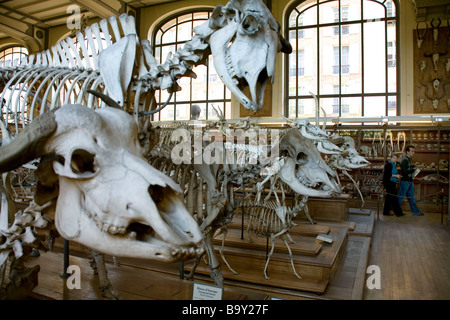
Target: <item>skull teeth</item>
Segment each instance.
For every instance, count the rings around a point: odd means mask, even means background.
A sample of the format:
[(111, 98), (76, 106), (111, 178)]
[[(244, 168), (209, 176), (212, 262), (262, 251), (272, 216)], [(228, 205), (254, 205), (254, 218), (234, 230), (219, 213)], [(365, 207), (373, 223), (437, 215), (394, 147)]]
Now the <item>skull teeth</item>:
[(233, 80), (234, 84), (238, 86), (239, 82), (236, 78), (236, 73), (233, 67), (232, 61), (229, 50), (226, 50), (225, 57), (225, 61), (227, 70), (229, 74)]
[(196, 256), (200, 255), (204, 252), (203, 248), (193, 247), (182, 247), (178, 248), (173, 248), (171, 254), (173, 255), (171, 256), (183, 257), (192, 256)]
[[(97, 227), (104, 232), (106, 232), (115, 235), (122, 235), (126, 233), (126, 227), (113, 225), (106, 223), (102, 222), (96, 215), (89, 212), (88, 211), (88, 216), (93, 220)], [(133, 233), (134, 233), (134, 238), (136, 238), (136, 232), (131, 232), (129, 236), (131, 237)]]

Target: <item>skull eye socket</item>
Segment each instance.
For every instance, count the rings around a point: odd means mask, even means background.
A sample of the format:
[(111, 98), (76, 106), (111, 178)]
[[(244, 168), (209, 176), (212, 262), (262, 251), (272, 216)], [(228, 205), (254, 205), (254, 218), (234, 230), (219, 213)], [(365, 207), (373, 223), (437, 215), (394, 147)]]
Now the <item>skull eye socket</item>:
[(90, 172), (94, 173), (95, 172), (94, 165), (94, 161), (95, 155), (88, 152), (88, 151), (81, 149), (77, 149), (72, 153), (71, 162), (71, 168), (73, 172), (78, 174), (83, 173)]
[(296, 162), (299, 164), (304, 164), (308, 162), (308, 155), (302, 152), (299, 152), (296, 157)]
[(253, 35), (254, 34), (259, 30), (260, 26), (260, 24), (257, 18), (257, 17), (254, 16), (249, 14), (244, 19), (241, 26), (243, 31), (244, 32), (249, 35)]

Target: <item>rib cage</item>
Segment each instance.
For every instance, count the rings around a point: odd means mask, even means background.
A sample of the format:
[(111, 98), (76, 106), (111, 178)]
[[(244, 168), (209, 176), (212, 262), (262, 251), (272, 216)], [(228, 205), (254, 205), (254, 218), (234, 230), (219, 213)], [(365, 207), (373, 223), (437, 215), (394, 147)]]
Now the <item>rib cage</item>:
[[(196, 77), (192, 69), (195, 65), (204, 64), (210, 53), (209, 45), (200, 35), (195, 35), (182, 47), (168, 57), (164, 63), (159, 64), (154, 57), (148, 40), (139, 40), (136, 34), (134, 17), (123, 14), (118, 19), (114, 16), (96, 23), (76, 34), (78, 48), (71, 37), (67, 37), (43, 52), (30, 55), (22, 60), (0, 62), (0, 104), (2, 112), (2, 120), (7, 127), (10, 119), (14, 123), (17, 131), (38, 115), (68, 103), (84, 104), (93, 109), (100, 107), (99, 100), (88, 93), (89, 89), (119, 98), (114, 100), (128, 112), (134, 112), (137, 124), (139, 115), (155, 108), (152, 104), (154, 90), (160, 89), (172, 92), (182, 90), (176, 82), (180, 77)], [(111, 73), (111, 63), (107, 57), (120, 55), (120, 61), (114, 61), (115, 73)], [(17, 93), (7, 96), (8, 89)]]
[[(0, 103), (5, 109), (6, 119), (10, 113), (23, 122), (27, 119), (31, 120), (38, 115), (69, 102), (90, 105), (94, 102), (93, 97), (88, 97), (86, 90), (90, 89), (104, 91), (104, 83), (99, 71), (98, 54), (122, 38), (120, 36), (119, 24), (113, 15), (107, 23), (106, 19), (101, 22), (101, 31), (97, 23), (85, 29), (85, 35), (79, 31), (76, 35), (78, 48), (71, 37), (67, 37), (43, 52), (30, 55), (21, 61), (10, 61), (0, 62), (0, 73), (6, 87), (19, 92), (14, 99), (12, 94), (3, 106), (3, 100), (7, 91), (5, 89), (0, 98)], [(134, 31), (129, 28), (133, 25), (124, 26), (128, 16), (121, 16), (122, 28), (125, 36)], [(114, 39), (110, 38), (109, 28), (114, 29)], [(105, 40), (101, 41), (101, 32), (103, 33)], [(25, 101), (21, 105), (20, 100)]]

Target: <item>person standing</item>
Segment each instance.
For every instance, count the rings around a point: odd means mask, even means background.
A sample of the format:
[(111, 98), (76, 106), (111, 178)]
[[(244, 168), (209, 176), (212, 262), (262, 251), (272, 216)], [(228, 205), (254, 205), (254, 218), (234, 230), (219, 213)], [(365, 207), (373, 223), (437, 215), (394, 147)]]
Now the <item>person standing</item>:
[(405, 215), (402, 211), (397, 198), (397, 183), (401, 177), (397, 169), (398, 156), (394, 152), (391, 156), (391, 160), (386, 164), (384, 168), (383, 179), (383, 184), (386, 191), (384, 207), (383, 211), (383, 215), (392, 216), (389, 211), (392, 209), (397, 217), (403, 216)]
[(407, 197), (413, 216), (424, 216), (419, 210), (416, 203), (414, 192), (413, 174), (415, 170), (414, 166), (412, 163), (412, 158), (415, 154), (415, 150), (414, 146), (410, 145), (405, 148), (406, 155), (402, 160), (400, 164), (401, 170), (401, 177), (399, 193), (398, 198), (399, 205), (400, 207), (405, 196)]

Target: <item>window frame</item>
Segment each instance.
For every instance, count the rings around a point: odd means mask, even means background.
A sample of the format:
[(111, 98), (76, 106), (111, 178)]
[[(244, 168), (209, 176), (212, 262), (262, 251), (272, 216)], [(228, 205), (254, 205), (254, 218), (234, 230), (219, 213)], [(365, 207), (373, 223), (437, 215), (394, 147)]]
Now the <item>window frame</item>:
[[(304, 30), (312, 29), (316, 30), (316, 49), (319, 53), (321, 49), (321, 39), (319, 29), (325, 27), (337, 27), (340, 31), (338, 39), (340, 48), (344, 47), (341, 41), (342, 39), (342, 29), (351, 25), (358, 25), (360, 29), (361, 41), (360, 56), (361, 62), (361, 93), (351, 93), (347, 94), (342, 92), (342, 80), (343, 72), (342, 50), (340, 50), (339, 69), (339, 85), (341, 89), (338, 94), (322, 94), (320, 85), (322, 73), (324, 72), (324, 67), (321, 63), (319, 58), (317, 58), (317, 73), (314, 77), (315, 87), (318, 92), (314, 93), (320, 102), (323, 98), (333, 99), (337, 98), (339, 102), (339, 117), (345, 116), (342, 111), (343, 107), (342, 103), (348, 98), (356, 97), (361, 99), (361, 116), (365, 117), (365, 98), (372, 97), (385, 97), (385, 115), (389, 115), (391, 108), (393, 97), (396, 101), (396, 116), (401, 115), (400, 87), (400, 64), (398, 60), (400, 56), (400, 21), (399, 12), (400, 8), (398, 0), (391, 0), (393, 5), (395, 5), (395, 15), (391, 16), (393, 7), (387, 4), (388, 2), (380, 0), (360, 0), (360, 15), (359, 19), (347, 20), (343, 21), (342, 10), (348, 4), (342, 4), (340, 0), (316, 0), (312, 1), (302, 0), (296, 0), (287, 9), (284, 18), (284, 30), (285, 38), (293, 44), (293, 54), (301, 49), (298, 45), (298, 35), (292, 42), (290, 38), (291, 32), (295, 32), (297, 35), (306, 31)], [(385, 58), (385, 87), (382, 93), (369, 92), (365, 89), (364, 32), (364, 24), (375, 20), (364, 18), (363, 6), (366, 1), (375, 2), (384, 7), (384, 17), (375, 19), (384, 22)], [(293, 100), (295, 101), (295, 113), (296, 117), (301, 117), (300, 107), (304, 108), (304, 101), (300, 105), (300, 100), (313, 99), (312, 95), (305, 95), (299, 94), (299, 86), (301, 83), (298, 73), (295, 79), (295, 93), (290, 94), (290, 72), (290, 63), (291, 59), (287, 58), (284, 64), (284, 79), (285, 83), (284, 90), (285, 95), (284, 112), (285, 116), (289, 117), (290, 105)], [(319, 11), (319, 6), (334, 1), (339, 4), (339, 21), (331, 23), (326, 23), (320, 22)], [(314, 7), (316, 7), (316, 23), (309, 25), (302, 23), (296, 23), (296, 26), (291, 27), (292, 13), (297, 12), (296, 21), (304, 20), (302, 13)], [(389, 76), (389, 67), (396, 67), (396, 82), (395, 91), (390, 91)], [(388, 39), (388, 28), (390, 23), (395, 23), (395, 39)], [(393, 42), (395, 40), (395, 53), (392, 55), (392, 48), (388, 44)], [(394, 58), (395, 62), (393, 66), (390, 57)], [(310, 62), (305, 61), (306, 65)]]
[[(0, 49), (0, 61), (7, 61), (9, 60), (4, 57), (8, 57), (10, 55), (20, 54), (21, 56), (20, 60), (18, 61), (18, 65), (24, 57), (27, 58), (29, 54), (29, 51), (25, 46), (16, 44), (18, 45), (13, 45), (5, 47)], [(13, 50), (9, 53), (4, 53), (8, 50)], [(20, 49), (19, 51), (15, 51), (15, 49)], [(22, 51), (24, 50), (27, 52), (26, 53)], [(13, 59), (11, 62), (14, 63)]]

